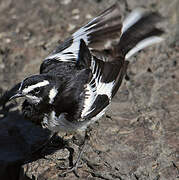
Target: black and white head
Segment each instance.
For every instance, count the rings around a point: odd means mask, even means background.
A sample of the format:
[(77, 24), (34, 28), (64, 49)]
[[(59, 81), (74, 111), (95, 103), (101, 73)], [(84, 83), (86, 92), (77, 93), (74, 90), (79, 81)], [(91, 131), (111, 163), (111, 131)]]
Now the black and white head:
[(20, 86), (18, 90), (9, 100), (17, 98), (22, 97), (26, 98), (30, 103), (34, 104), (38, 104), (42, 102), (45, 102), (52, 103), (54, 99), (57, 94), (57, 89), (55, 88), (55, 84), (49, 76), (41, 75), (34, 75), (27, 78), (22, 81)]

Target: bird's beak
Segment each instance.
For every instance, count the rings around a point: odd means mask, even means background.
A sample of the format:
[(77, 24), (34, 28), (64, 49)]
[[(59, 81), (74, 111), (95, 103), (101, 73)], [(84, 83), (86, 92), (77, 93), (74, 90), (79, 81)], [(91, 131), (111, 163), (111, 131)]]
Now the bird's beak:
[(12, 100), (17, 98), (22, 97), (24, 96), (21, 91), (17, 91), (14, 95), (9, 98), (9, 100)]

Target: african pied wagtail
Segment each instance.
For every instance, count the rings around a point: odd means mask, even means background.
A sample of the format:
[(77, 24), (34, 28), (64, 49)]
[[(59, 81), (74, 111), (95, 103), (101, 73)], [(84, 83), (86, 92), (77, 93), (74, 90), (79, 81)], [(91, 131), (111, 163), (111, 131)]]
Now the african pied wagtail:
[[(121, 84), (127, 68), (128, 63), (127, 59), (140, 50), (150, 45), (161, 42), (163, 39), (159, 36), (164, 32), (155, 26), (156, 24), (162, 20), (159, 14), (154, 12), (147, 12), (141, 9), (134, 10), (122, 23), (119, 6), (116, 4), (106, 10), (87, 24), (79, 29), (55, 49), (42, 63), (40, 69), (40, 74), (28, 77), (19, 84), (16, 89), (19, 89), (9, 98), (12, 99), (20, 97), (25, 97), (27, 101), (25, 101), (24, 106), (28, 113), (28, 106), (34, 107), (29, 111), (39, 114), (42, 119), (42, 125), (54, 132), (65, 131), (63, 132), (83, 131), (92, 123), (99, 119), (105, 112), (111, 102), (111, 100), (116, 93)], [(95, 49), (95, 45), (103, 44), (115, 38), (119, 38), (118, 42), (114, 45), (103, 50)]]

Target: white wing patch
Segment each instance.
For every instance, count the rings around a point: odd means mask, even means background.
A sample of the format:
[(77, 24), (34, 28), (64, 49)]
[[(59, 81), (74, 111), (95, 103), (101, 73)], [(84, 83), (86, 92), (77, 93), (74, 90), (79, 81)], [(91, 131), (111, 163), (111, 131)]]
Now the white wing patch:
[(98, 95), (103, 94), (107, 95), (109, 99), (111, 99), (112, 89), (114, 85), (114, 81), (108, 83), (102, 82), (102, 76), (101, 69), (98, 68), (101, 68), (97, 65), (95, 69), (95, 65), (96, 63), (94, 59), (92, 59), (91, 66), (92, 71), (94, 75), (92, 80), (91, 83), (94, 79), (95, 81), (96, 87), (96, 91)]
[(77, 31), (74, 33), (73, 32), (72, 39), (73, 41), (71, 45), (62, 51), (58, 53), (50, 55), (45, 59), (55, 59), (65, 62), (73, 62), (75, 58), (76, 60), (78, 57), (80, 44), (80, 40), (83, 39), (85, 42), (87, 46), (89, 43), (88, 38), (89, 40), (90, 34), (90, 33), (94, 31), (93, 26), (97, 25), (96, 24), (92, 24), (92, 25), (88, 27), (88, 24), (91, 23), (90, 21), (89, 23), (83, 27), (82, 27)]
[[(75, 51), (71, 54), (64, 54), (64, 52), (60, 52), (55, 54), (50, 55), (45, 59), (54, 59), (65, 62), (73, 62), (74, 57), (76, 60), (77, 57), (77, 53), (76, 55)], [(70, 49), (68, 48), (67, 48), (68, 50)]]
[[(58, 46), (55, 51), (54, 51), (45, 59), (56, 59), (60, 61), (67, 62), (74, 62), (77, 60), (79, 51), (80, 40), (82, 39), (84, 40), (86, 45), (87, 45), (88, 47), (89, 43), (94, 43), (99, 41), (103, 42), (110, 38), (106, 37), (104, 32), (108, 33), (110, 32), (113, 34), (121, 31), (121, 15), (119, 6), (115, 3), (114, 5), (102, 12), (101, 14), (94, 18), (89, 22), (74, 33), (72, 34), (71, 38), (66, 39), (66, 41)], [(99, 39), (98, 35), (99, 33), (100, 37)], [(113, 40), (113, 35), (111, 37)], [(101, 36), (100, 34), (101, 31)]]
[[(42, 87), (48, 85), (49, 83), (49, 81), (45, 80), (43, 80), (43, 81), (33, 85), (29, 86), (22, 91), (22, 93), (27, 94), (33, 90), (38, 87)], [(22, 86), (21, 84), (21, 86), (20, 89)]]
[[(102, 82), (102, 75), (101, 71), (98, 66), (97, 64), (95, 67), (95, 60), (93, 59), (92, 58), (91, 67), (93, 75), (92, 79), (91, 80), (85, 89), (86, 91), (84, 104), (84, 108), (81, 115), (82, 118), (86, 116), (93, 111), (92, 106), (96, 99), (98, 95), (107, 95), (110, 101), (111, 99), (112, 91), (115, 81), (110, 82), (108, 83)], [(94, 119), (94, 121), (100, 118), (104, 113), (105, 111), (105, 109), (103, 113), (103, 111), (96, 116), (96, 119)]]
[(84, 105), (84, 108), (81, 115), (82, 118), (88, 114), (92, 111), (94, 110), (92, 109), (91, 108), (91, 107), (95, 100), (97, 93), (96, 94), (96, 89), (91, 87), (90, 83), (89, 85), (88, 83), (87, 86), (85, 90), (86, 90)]
[(114, 85), (114, 81), (107, 83), (101, 82), (101, 77), (100, 80), (97, 86), (97, 94), (102, 94), (100, 95), (105, 94), (107, 95), (110, 100), (111, 98), (112, 90)]
[(58, 90), (54, 87), (50, 90), (49, 95), (49, 102), (51, 105), (54, 101), (54, 97), (55, 98), (58, 92)]

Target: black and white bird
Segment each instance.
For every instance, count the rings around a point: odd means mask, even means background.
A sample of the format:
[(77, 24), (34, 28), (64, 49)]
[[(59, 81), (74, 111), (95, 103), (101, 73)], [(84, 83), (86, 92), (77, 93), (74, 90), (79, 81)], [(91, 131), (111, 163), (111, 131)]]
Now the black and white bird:
[[(42, 63), (40, 69), (40, 74), (28, 77), (21, 82), (18, 86), (18, 90), (14, 93), (10, 99), (13, 99), (19, 97), (25, 97), (26, 99), (25, 105), (34, 107), (32, 112), (39, 114), (42, 119), (42, 125), (54, 132), (64, 131), (65, 132), (82, 131), (97, 120), (103, 115), (110, 104), (112, 99), (120, 86), (125, 75), (128, 64), (128, 59), (134, 54), (140, 50), (150, 45), (161, 42), (164, 39), (160, 37), (164, 32), (156, 26), (161, 20), (161, 16), (155, 12), (147, 12), (141, 9), (137, 9), (131, 12), (127, 18), (122, 23), (122, 19), (119, 7), (116, 3), (74, 33), (54, 50)], [(110, 47), (108, 42), (115, 38), (119, 40), (112, 45)], [(103, 49), (93, 48), (101, 45), (104, 47)], [(103, 46), (107, 43), (108, 47)]]
[[(121, 16), (119, 6), (116, 4), (106, 10), (87, 24), (74, 33), (71, 37), (67, 39), (61, 44), (42, 62), (40, 69), (40, 74), (28, 77), (21, 82), (18, 91), (9, 99), (13, 99), (19, 97), (25, 97), (29, 104), (33, 105), (42, 116), (42, 122), (46, 127), (55, 132), (62, 131), (68, 132), (69, 131), (85, 130), (88, 125), (95, 122), (97, 120), (104, 114), (112, 99), (120, 86), (126, 71), (128, 63), (127, 59), (140, 50), (152, 44), (160, 42), (164, 39), (159, 36), (164, 32), (157, 28), (156, 24), (161, 21), (160, 15), (154, 12), (150, 13), (140, 9), (135, 10), (121, 23)], [(95, 44), (104, 43), (118, 35), (119, 40), (116, 44), (109, 48), (100, 51), (93, 48)]]

